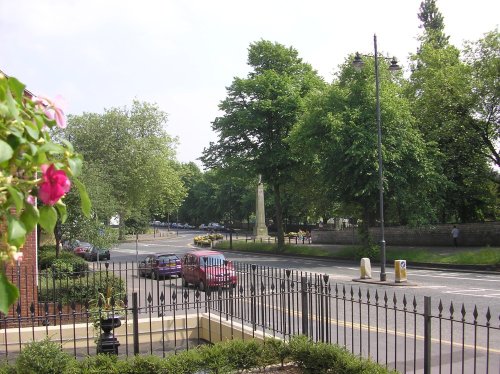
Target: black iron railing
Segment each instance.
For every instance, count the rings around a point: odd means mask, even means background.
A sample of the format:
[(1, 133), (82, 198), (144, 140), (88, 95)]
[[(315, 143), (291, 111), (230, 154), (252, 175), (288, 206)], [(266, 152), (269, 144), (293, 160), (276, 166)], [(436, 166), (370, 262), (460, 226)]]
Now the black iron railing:
[[(27, 268), (21, 267), (8, 275), (16, 282), (23, 283), (22, 291), (37, 296), (36, 300), (27, 300), (23, 292), (18, 302), (7, 315), (0, 315), (0, 359), (13, 359), (28, 341), (35, 340), (41, 335), (53, 337), (56, 331), (62, 346), (78, 357), (95, 353), (95, 334), (92, 329), (93, 321), (105, 311), (103, 305), (95, 304), (96, 293), (112, 289), (111, 313), (121, 310), (123, 320), (121, 333), (119, 354), (132, 355), (139, 352), (164, 355), (171, 350), (188, 349), (205, 341), (215, 341), (219, 339), (269, 336), (289, 340), (292, 335), (303, 334), (314, 340), (340, 345), (356, 355), (368, 358), (403, 373), (498, 373), (500, 369), (500, 333), (498, 308), (479, 311), (475, 305), (470, 312), (464, 306), (446, 305), (427, 296), (420, 301), (414, 296), (383, 290), (350, 286), (331, 282), (327, 275), (239, 263), (232, 264), (238, 280), (235, 287), (219, 287), (202, 292), (193, 286), (185, 287), (181, 278), (153, 279), (139, 277), (136, 263), (95, 263), (87, 270), (74, 274), (43, 276)], [(208, 334), (204, 339), (199, 331), (202, 317), (218, 323), (208, 325)], [(195, 325), (188, 325), (189, 318), (196, 320)], [(32, 279), (33, 290), (26, 291)], [(223, 328), (230, 332), (223, 335)]]

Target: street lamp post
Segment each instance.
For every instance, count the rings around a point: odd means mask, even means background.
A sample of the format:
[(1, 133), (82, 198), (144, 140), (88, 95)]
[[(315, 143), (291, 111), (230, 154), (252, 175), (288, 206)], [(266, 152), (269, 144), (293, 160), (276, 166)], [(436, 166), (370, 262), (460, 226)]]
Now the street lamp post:
[[(381, 256), (381, 262), (380, 281), (386, 281), (386, 247), (384, 225), (383, 174), (382, 143), (381, 119), (380, 104), (380, 91), (378, 58), (377, 43), (377, 38), (374, 34), (374, 52), (375, 74), (376, 98), (376, 117), (378, 132), (378, 155), (379, 177), (379, 187), (380, 219), (380, 232), (381, 238), (380, 242)], [(357, 53), (352, 64), (359, 71), (364, 65), (364, 64), (359, 53)], [(393, 72), (401, 69), (397, 63), (397, 61), (393, 56), (389, 70)]]

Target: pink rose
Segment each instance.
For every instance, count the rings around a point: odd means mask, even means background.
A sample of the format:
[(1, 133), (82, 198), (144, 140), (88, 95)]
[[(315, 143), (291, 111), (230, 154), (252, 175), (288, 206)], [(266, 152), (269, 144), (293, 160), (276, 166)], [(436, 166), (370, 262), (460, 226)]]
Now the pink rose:
[(42, 97), (33, 97), (33, 102), (38, 105), (38, 107), (42, 109), (45, 115), (51, 120), (55, 120), (58, 127), (62, 128), (66, 128), (66, 118), (62, 109), (62, 101), (59, 97), (52, 101), (46, 98)]
[(43, 181), (39, 188), (38, 196), (44, 204), (51, 206), (55, 204), (63, 196), (70, 190), (71, 184), (64, 171), (62, 170), (55, 170), (54, 164), (49, 165), (51, 166), (43, 165), (41, 167), (43, 173), (42, 178)]

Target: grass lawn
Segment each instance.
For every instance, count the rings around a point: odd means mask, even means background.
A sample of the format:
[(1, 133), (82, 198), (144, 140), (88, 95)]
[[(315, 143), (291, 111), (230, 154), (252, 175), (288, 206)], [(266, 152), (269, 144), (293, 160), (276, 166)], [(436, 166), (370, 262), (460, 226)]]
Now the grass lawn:
[[(388, 262), (398, 259), (404, 259), (410, 262), (419, 263), (451, 264), (462, 265), (500, 265), (500, 247), (486, 247), (482, 248), (449, 250), (449, 248), (437, 249), (431, 249), (415, 247), (411, 248), (397, 247), (388, 247), (386, 250), (386, 257)], [(324, 257), (359, 261), (361, 257), (370, 257), (372, 261), (376, 261), (380, 258), (377, 252), (367, 256), (360, 246), (335, 246), (335, 248), (327, 247), (289, 244), (285, 244), (284, 248), (279, 254), (301, 255), (305, 255), (313, 257)], [(272, 243), (256, 243), (233, 240), (233, 250), (263, 253), (277, 253), (277, 246)], [(223, 241), (216, 244), (217, 249), (229, 249), (229, 241)]]

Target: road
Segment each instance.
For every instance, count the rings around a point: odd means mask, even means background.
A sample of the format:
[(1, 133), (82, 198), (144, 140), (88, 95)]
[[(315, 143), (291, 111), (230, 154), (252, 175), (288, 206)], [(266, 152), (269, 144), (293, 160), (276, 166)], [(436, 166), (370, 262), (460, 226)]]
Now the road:
[[(457, 370), (463, 363), (466, 371), (476, 369), (480, 372), (487, 372), (485, 365), (492, 369), (499, 366), (500, 342), (497, 330), (490, 329), (490, 345), (485, 342), (484, 328), (479, 329), (477, 338), (474, 331), (475, 321), (480, 325), (489, 324), (497, 329), (500, 313), (500, 274), (426, 269), (408, 269), (408, 284), (399, 286), (360, 283), (352, 280), (359, 277), (359, 267), (354, 264), (332, 260), (226, 252), (226, 257), (236, 263), (246, 265), (253, 264), (267, 268), (298, 270), (299, 275), (327, 274), (334, 298), (330, 299), (331, 304), (339, 302), (333, 314), (326, 316), (331, 330), (326, 332), (334, 342), (345, 345), (353, 353), (371, 357), (403, 372), (423, 372), (422, 342), (424, 333), (422, 319), (424, 296), (429, 296), (432, 301), (432, 362), (433, 372), (439, 368), (442, 359), (442, 369), (448, 372)], [(111, 251), (113, 266), (121, 267), (125, 263), (133, 263), (151, 253), (168, 252), (180, 255), (196, 248), (193, 244), (193, 237), (201, 233), (194, 231), (179, 231), (178, 235), (157, 238), (153, 241), (143, 242), (122, 243)], [(133, 271), (126, 271), (128, 287), (139, 292), (140, 304), (145, 305), (150, 292), (156, 300), (162, 292), (170, 298), (173, 290), (184, 290), (179, 279), (168, 279), (159, 282), (151, 279), (138, 278)], [(284, 299), (273, 299), (271, 286), (267, 284), (268, 305), (261, 305), (259, 297), (257, 304), (261, 311), (281, 323), (285, 322), (286, 305), (281, 303)], [(319, 308), (321, 300), (312, 295), (309, 318), (314, 322), (311, 326), (316, 326), (324, 310)], [(375, 333), (374, 318), (383, 325), (392, 327), (383, 334)], [(370, 351), (370, 342), (366, 342), (368, 334), (374, 343), (377, 338), (377, 352)], [(379, 297), (380, 317), (374, 311), (376, 291)], [(249, 299), (236, 302), (243, 308), (251, 307)], [(393, 279), (392, 268), (388, 267), (388, 280)], [(375, 268), (372, 274), (375, 280), (380, 276)], [(191, 288), (188, 300), (193, 300), (191, 296), (195, 290)], [(371, 297), (370, 306), (366, 302), (368, 293)], [(417, 311), (407, 315), (402, 310)], [(311, 334), (319, 334), (318, 330), (312, 329)], [(394, 311), (399, 309), (397, 322)], [(488, 348), (490, 361), (485, 357)], [(460, 321), (467, 321), (467, 328), (463, 325)], [(418, 316), (420, 323), (412, 321)], [(299, 298), (294, 303), (299, 306)], [(441, 314), (443, 319), (435, 318)], [(407, 304), (402, 305), (405, 297)], [(486, 318), (489, 310), (490, 319)], [(442, 308), (438, 308), (441, 300)]]
[[(234, 261), (278, 268), (295, 269), (310, 273), (328, 274), (330, 283), (345, 285), (348, 290), (353, 287), (357, 295), (359, 287), (364, 295), (369, 289), (372, 296), (377, 289), (379, 294), (387, 293), (391, 303), (395, 294), (400, 303), (404, 294), (410, 304), (414, 295), (418, 305), (423, 305), (423, 296), (430, 296), (433, 301), (433, 310), (438, 307), (439, 300), (442, 301), (445, 316), (449, 315), (449, 308), (452, 302), (455, 312), (454, 316), (458, 317), (463, 304), (468, 318), (476, 306), (480, 320), (484, 317), (489, 306), (493, 322), (497, 321), (500, 314), (500, 273), (467, 272), (448, 270), (416, 269), (408, 268), (408, 286), (393, 286), (375, 285), (356, 282), (352, 280), (359, 277), (359, 267), (352, 263), (346, 263), (333, 260), (296, 258), (272, 255), (249, 254), (234, 252), (226, 252), (226, 256)], [(146, 242), (120, 244), (111, 251), (112, 262), (135, 262), (137, 248), (137, 258), (141, 259), (148, 254), (159, 252), (169, 252), (181, 255), (195, 248), (193, 244), (193, 237), (201, 233), (196, 231), (179, 231), (177, 236)], [(379, 275), (377, 268), (373, 268), (373, 279), (378, 279)], [(389, 280), (393, 277), (392, 268), (388, 267), (387, 271)]]

